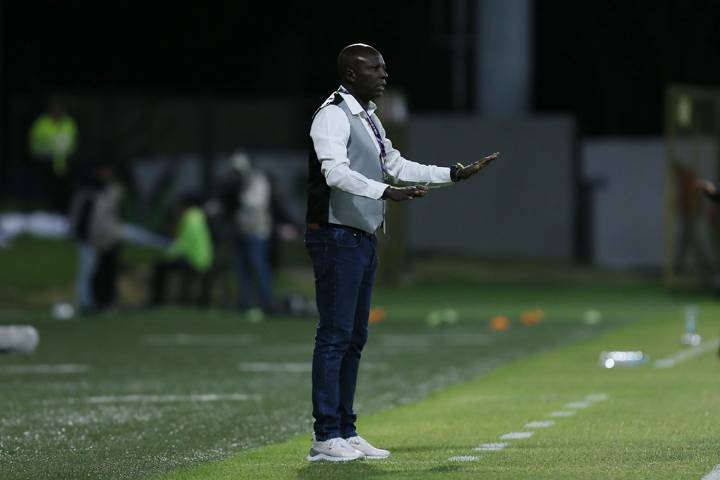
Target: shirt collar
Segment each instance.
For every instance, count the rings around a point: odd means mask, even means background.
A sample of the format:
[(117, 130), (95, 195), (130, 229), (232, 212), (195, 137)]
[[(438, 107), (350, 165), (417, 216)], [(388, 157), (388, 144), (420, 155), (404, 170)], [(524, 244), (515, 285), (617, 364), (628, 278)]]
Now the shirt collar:
[[(364, 111), (364, 109), (355, 98), (345, 87), (341, 85), (338, 90), (338, 91), (346, 102), (350, 111), (353, 115), (357, 115)], [(377, 107), (375, 103), (370, 100), (368, 104), (367, 114), (372, 115), (376, 111)]]

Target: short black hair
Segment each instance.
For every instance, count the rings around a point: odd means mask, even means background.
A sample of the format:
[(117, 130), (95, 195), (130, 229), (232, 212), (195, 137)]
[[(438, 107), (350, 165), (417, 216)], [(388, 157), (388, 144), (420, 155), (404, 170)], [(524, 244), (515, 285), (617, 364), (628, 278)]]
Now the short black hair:
[(337, 69), (340, 80), (344, 80), (347, 69), (354, 67), (357, 61), (357, 58), (366, 54), (379, 54), (379, 52), (373, 47), (369, 45), (361, 43), (356, 43), (347, 46), (342, 49), (338, 55), (337, 62)]

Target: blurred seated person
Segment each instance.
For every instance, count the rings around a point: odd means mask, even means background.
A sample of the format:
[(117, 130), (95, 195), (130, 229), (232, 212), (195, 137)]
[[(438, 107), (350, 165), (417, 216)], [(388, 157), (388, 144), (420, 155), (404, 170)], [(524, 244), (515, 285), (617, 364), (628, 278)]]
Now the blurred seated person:
[(30, 168), (32, 178), (28, 179), (35, 187), (29, 189), (35, 191), (51, 202), (50, 207), (55, 210), (64, 210), (69, 196), (68, 161), (75, 151), (77, 140), (77, 127), (75, 121), (65, 110), (64, 106), (57, 100), (53, 100), (49, 106), (48, 111), (40, 115), (31, 125), (28, 136), (28, 146), (32, 164)]
[[(182, 275), (186, 286), (190, 278), (200, 279), (202, 286), (199, 302), (202, 306), (209, 303), (209, 293), (205, 276), (210, 270), (213, 260), (213, 247), (210, 233), (204, 211), (198, 205), (197, 197), (191, 195), (183, 195), (178, 202), (177, 212), (178, 220), (176, 234), (172, 243), (165, 253), (165, 258), (155, 264), (152, 285), (152, 294), (151, 305), (159, 305), (165, 302), (166, 283), (170, 273), (178, 273)], [(183, 297), (187, 298), (187, 292), (183, 292)]]

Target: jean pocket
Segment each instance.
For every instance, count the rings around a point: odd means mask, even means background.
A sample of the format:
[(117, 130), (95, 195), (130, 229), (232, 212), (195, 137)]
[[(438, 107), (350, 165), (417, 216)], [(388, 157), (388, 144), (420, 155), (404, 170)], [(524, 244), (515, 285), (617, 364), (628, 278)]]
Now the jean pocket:
[(329, 245), (326, 240), (316, 239), (311, 239), (305, 238), (305, 245), (312, 262), (314, 272), (316, 279), (322, 277), (327, 272), (329, 263)]
[(336, 228), (335, 233), (335, 242), (338, 247), (349, 248), (355, 248), (359, 246), (361, 242), (361, 233), (347, 229)]

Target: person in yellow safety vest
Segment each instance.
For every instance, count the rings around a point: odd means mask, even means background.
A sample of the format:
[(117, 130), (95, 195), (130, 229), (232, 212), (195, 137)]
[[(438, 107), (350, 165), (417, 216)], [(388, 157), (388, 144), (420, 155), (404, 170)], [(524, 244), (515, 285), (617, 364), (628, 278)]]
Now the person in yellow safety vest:
[(62, 177), (66, 175), (68, 167), (67, 163), (68, 159), (75, 151), (77, 140), (77, 127), (73, 118), (67, 113), (59, 102), (53, 102), (48, 112), (41, 115), (31, 125), (29, 133), (29, 147), (31, 156), (38, 160), (51, 162), (53, 172), (56, 177)]
[[(156, 263), (153, 276), (151, 305), (159, 305), (165, 302), (165, 285), (168, 274), (172, 272), (179, 272), (187, 276), (203, 277), (211, 268), (214, 254), (212, 240), (204, 211), (196, 205), (196, 200), (190, 195), (182, 196), (179, 202), (180, 217), (176, 236), (172, 243), (165, 252), (165, 259)], [(207, 282), (203, 282), (200, 303), (206, 305), (209, 301), (209, 291), (207, 291)]]

